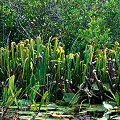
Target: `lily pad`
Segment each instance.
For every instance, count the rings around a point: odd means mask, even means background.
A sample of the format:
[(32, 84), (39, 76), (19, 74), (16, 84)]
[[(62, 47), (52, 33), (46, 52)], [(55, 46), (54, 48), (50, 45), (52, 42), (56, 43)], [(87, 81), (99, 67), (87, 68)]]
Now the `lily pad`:
[(64, 98), (65, 102), (68, 102), (72, 104), (73, 105), (78, 102), (79, 98), (79, 96), (73, 93), (67, 93), (65, 94), (63, 100)]
[(30, 111), (18, 111), (17, 113), (20, 115), (35, 115), (35, 113)]
[(19, 119), (24, 120), (30, 120), (34, 117), (30, 116), (20, 116)]
[(120, 120), (120, 116), (118, 116), (111, 119)]
[(10, 106), (11, 109), (17, 109), (19, 107), (17, 106)]
[(21, 99), (20, 100), (19, 98), (18, 103), (24, 106), (28, 106), (32, 104), (31, 100)]
[(36, 117), (36, 120), (68, 120), (70, 119), (60, 118), (48, 118)]

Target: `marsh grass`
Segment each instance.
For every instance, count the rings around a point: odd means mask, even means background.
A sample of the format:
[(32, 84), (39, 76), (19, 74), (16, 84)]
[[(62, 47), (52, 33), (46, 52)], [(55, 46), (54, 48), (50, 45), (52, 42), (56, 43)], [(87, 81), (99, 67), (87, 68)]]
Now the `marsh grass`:
[[(2, 93), (6, 94), (6, 89), (8, 89), (7, 78), (8, 80), (11, 76), (15, 76), (14, 81), (16, 91), (20, 89), (21, 88), (23, 88), (20, 94), (24, 96), (21, 97), (25, 97), (25, 95), (34, 102), (36, 101), (36, 97), (40, 95), (38, 94), (40, 93), (42, 97), (47, 90), (49, 93), (49, 97), (55, 97), (56, 100), (57, 98), (57, 94), (53, 96), (53, 93), (57, 92), (58, 89), (63, 90), (64, 90), (64, 92), (70, 91), (74, 93), (75, 92), (76, 93), (79, 88), (79, 86), (83, 84), (84, 83), (87, 87), (92, 85), (97, 84), (98, 88), (102, 90), (104, 87), (103, 85), (102, 88), (100, 84), (104, 85), (106, 83), (110, 84), (111, 90), (116, 93), (119, 89), (120, 67), (120, 47), (118, 42), (116, 42), (113, 49), (107, 49), (109, 48), (101, 49), (97, 49), (92, 45), (88, 45), (83, 53), (85, 57), (81, 57), (79, 53), (69, 53), (67, 56), (65, 53), (65, 45), (57, 40), (59, 39), (57, 38), (50, 38), (46, 44), (43, 44), (43, 40), (39, 37), (38, 36), (36, 40), (31, 39), (31, 40), (26, 39), (24, 42), (21, 42), (17, 44), (13, 42), (11, 44), (11, 48), (7, 47), (8, 48), (0, 48), (0, 55), (1, 73), (3, 77), (1, 77), (6, 79), (0, 81), (4, 81), (6, 88), (4, 88), (4, 92)], [(76, 86), (76, 92), (73, 86)], [(115, 89), (115, 86), (117, 86), (117, 89)], [(67, 88), (70, 87), (70, 89)], [(93, 89), (92, 86), (91, 89)], [(92, 82), (90, 81), (93, 80)]]

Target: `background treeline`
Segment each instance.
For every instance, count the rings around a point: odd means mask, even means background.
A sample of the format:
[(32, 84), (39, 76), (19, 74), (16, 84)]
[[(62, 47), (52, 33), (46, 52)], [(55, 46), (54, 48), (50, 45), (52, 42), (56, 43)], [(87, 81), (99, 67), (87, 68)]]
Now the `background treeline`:
[(18, 42), (27, 38), (30, 38), (35, 39), (39, 34), (44, 40), (44, 42), (48, 42), (47, 41), (50, 36), (56, 37), (55, 36), (59, 37), (60, 41), (64, 42), (64, 43), (66, 47), (66, 51), (73, 52), (80, 52), (84, 50), (86, 44), (91, 44), (91, 43), (95, 46), (102, 48), (108, 47), (112, 47), (113, 43), (116, 41), (120, 42), (120, 29), (119, 31), (120, 23), (120, 1), (118, 0), (1, 0), (0, 3), (0, 39), (1, 43), (0, 46), (2, 46), (8, 44), (12, 41)]
[[(89, 97), (86, 99), (91, 99), (94, 95), (101, 95), (96, 97), (102, 102), (108, 98), (109, 94), (116, 102), (119, 106), (120, 100), (120, 80), (120, 32), (119, 28), (120, 24), (120, 1), (118, 0), (57, 0), (2, 0), (0, 3), (0, 71), (0, 94), (2, 95), (0, 99), (3, 99), (3, 103), (2, 106), (10, 106), (15, 100), (16, 102), (16, 97), (28, 99), (29, 98), (32, 102), (37, 101), (37, 93), (40, 93), (44, 99), (44, 95), (49, 94), (49, 101), (62, 100), (66, 93), (72, 93), (73, 97), (77, 92), (79, 97), (86, 95)], [(82, 98), (81, 102), (82, 101), (87, 98)], [(60, 99), (57, 97), (61, 95)]]

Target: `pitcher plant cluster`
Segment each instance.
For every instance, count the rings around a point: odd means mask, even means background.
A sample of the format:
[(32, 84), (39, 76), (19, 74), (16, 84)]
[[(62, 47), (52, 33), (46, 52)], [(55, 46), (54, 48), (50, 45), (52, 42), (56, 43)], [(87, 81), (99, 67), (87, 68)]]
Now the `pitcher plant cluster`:
[(49, 94), (49, 101), (51, 98), (57, 99), (57, 95), (55, 94), (57, 91), (59, 89), (67, 93), (67, 92), (76, 94), (83, 90), (91, 97), (94, 95), (93, 91), (98, 91), (103, 94), (105, 90), (112, 94), (114, 99), (119, 103), (118, 99), (115, 99), (115, 94), (119, 94), (120, 85), (119, 87), (120, 71), (120, 44), (116, 41), (114, 45), (114, 48), (110, 49), (109, 48), (101, 49), (95, 48), (95, 46), (91, 44), (86, 46), (85, 50), (83, 51), (82, 58), (80, 53), (74, 53), (65, 54), (65, 45), (59, 41), (57, 37), (53, 38), (51, 37), (45, 45), (40, 37), (37, 37), (36, 40), (31, 39), (31, 40), (26, 39), (24, 42), (19, 42), (17, 45), (14, 41), (10, 44), (12, 45), (5, 48), (1, 47), (0, 50), (0, 74), (1, 94), (3, 94), (2, 98), (5, 104), (11, 104), (11, 101), (16, 101), (16, 105), (17, 103), (16, 99), (18, 96), (21, 98), (27, 97), (25, 98), (31, 99), (32, 103), (36, 101), (36, 96), (40, 95), (41, 97), (47, 90)]

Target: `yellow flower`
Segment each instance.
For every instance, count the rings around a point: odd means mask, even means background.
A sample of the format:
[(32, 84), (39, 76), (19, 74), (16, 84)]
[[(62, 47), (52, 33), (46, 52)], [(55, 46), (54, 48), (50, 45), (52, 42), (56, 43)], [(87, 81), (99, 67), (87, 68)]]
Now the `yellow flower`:
[(38, 58), (37, 54), (36, 56), (35, 54), (35, 58)]
[(60, 53), (64, 53), (64, 51), (63, 47), (59, 46), (57, 48), (57, 52)]
[(69, 56), (70, 59), (74, 59), (74, 54), (70, 53)]

